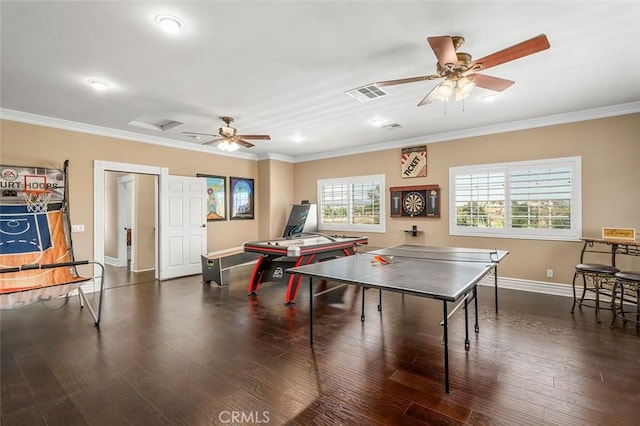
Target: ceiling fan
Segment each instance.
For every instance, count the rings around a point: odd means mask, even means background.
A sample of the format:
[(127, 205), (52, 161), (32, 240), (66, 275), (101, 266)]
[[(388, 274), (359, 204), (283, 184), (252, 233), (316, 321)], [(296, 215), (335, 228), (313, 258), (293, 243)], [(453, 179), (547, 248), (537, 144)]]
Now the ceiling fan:
[(444, 36), (428, 37), (427, 39), (438, 61), (436, 74), (393, 80), (383, 81), (374, 83), (379, 87), (409, 83), (427, 80), (444, 79), (444, 81), (434, 87), (420, 102), (418, 106), (426, 105), (436, 99), (445, 100), (455, 94), (457, 100), (462, 99), (472, 91), (475, 86), (499, 92), (503, 91), (515, 83), (514, 81), (477, 73), (492, 67), (530, 55), (549, 48), (550, 46), (546, 35), (542, 34), (481, 58), (473, 61), (470, 54), (458, 51), (466, 39), (460, 36)]
[(237, 130), (229, 125), (235, 120), (231, 117), (219, 117), (227, 125), (220, 128), (217, 135), (208, 133), (188, 132), (183, 132), (183, 134), (197, 138), (201, 136), (212, 136), (217, 138), (203, 143), (203, 145), (213, 144), (211, 143), (221, 142), (218, 146), (221, 150), (228, 151), (235, 151), (241, 146), (248, 148), (252, 147), (255, 145), (245, 140), (270, 140), (270, 135), (241, 135), (237, 134)]

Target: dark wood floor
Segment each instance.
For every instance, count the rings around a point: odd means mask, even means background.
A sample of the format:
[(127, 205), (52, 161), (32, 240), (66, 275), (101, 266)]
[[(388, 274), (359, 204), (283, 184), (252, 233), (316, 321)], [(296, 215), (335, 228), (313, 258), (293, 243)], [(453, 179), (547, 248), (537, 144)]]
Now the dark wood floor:
[(378, 314), (376, 293), (367, 293), (366, 322), (360, 322), (359, 294), (353, 287), (316, 298), (314, 349), (308, 345), (308, 293), (301, 290), (296, 308), (284, 307), (284, 287), (272, 284), (263, 285), (257, 298), (246, 297), (247, 270), (237, 270), (229, 287), (202, 286), (199, 276), (163, 282), (113, 283), (106, 293), (103, 320), (99, 330), (93, 326), (88, 312), (79, 310), (76, 298), (60, 310), (40, 304), (1, 313), (1, 420), (3, 425), (90, 425), (314, 424), (327, 425), (375, 424), (492, 425), (638, 425), (640, 400), (640, 337), (634, 326), (608, 328), (609, 311), (603, 314), (603, 324), (595, 324), (593, 311), (586, 308), (572, 317), (568, 298), (505, 290), (501, 290), (501, 312), (495, 315), (491, 288), (481, 288), (480, 334), (472, 336), (470, 352), (464, 352), (462, 314), (451, 319), (451, 394), (443, 393), (440, 302), (385, 293), (383, 314)]

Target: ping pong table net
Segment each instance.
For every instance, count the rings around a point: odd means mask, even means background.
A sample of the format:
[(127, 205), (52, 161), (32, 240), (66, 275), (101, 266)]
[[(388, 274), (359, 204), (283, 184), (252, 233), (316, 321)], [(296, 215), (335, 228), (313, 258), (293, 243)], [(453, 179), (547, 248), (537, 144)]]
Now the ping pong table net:
[(495, 263), (499, 261), (499, 255), (497, 250), (493, 249), (467, 249), (443, 247), (432, 247), (406, 248), (394, 246), (387, 249), (376, 250), (362, 253), (372, 255), (372, 263), (385, 265), (393, 262), (395, 258), (430, 261), (454, 262), (473, 263)]

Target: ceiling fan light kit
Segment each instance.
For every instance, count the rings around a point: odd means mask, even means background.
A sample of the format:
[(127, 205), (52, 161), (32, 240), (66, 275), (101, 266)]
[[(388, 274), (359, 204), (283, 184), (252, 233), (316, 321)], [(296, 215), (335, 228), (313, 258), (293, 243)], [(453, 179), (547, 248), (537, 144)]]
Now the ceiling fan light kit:
[(230, 152), (237, 151), (235, 150), (239, 149), (239, 145), (235, 142), (229, 142), (228, 140), (224, 140), (218, 144), (218, 148), (223, 151)]

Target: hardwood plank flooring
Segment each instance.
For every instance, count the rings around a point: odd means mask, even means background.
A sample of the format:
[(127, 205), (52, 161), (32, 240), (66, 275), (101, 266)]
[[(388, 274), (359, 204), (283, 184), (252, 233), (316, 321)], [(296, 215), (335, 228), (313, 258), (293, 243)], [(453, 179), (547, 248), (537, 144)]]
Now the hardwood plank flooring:
[(389, 293), (383, 295), (383, 312), (377, 311), (377, 292), (366, 292), (366, 322), (360, 322), (360, 290), (347, 286), (314, 300), (314, 347), (308, 346), (308, 288), (305, 282), (294, 307), (284, 306), (284, 285), (263, 283), (257, 297), (248, 297), (245, 291), (251, 267), (234, 269), (229, 287), (202, 285), (200, 275), (157, 283), (151, 275), (109, 271), (102, 324), (95, 329), (88, 313), (79, 308), (77, 297), (62, 308), (55, 302), (0, 312), (0, 424), (5, 425), (199, 425), (203, 424), (378, 425), (639, 425), (640, 390), (640, 332), (631, 324), (609, 328), (610, 312), (603, 312), (602, 324), (596, 324), (593, 309), (583, 308), (570, 315), (570, 298), (500, 289), (500, 313), (494, 312), (492, 288), (480, 288), (480, 334), (472, 333), (470, 351), (464, 351), (463, 313), (459, 312), (450, 321), (451, 394), (443, 393), (442, 330), (440, 326), (441, 302)]

